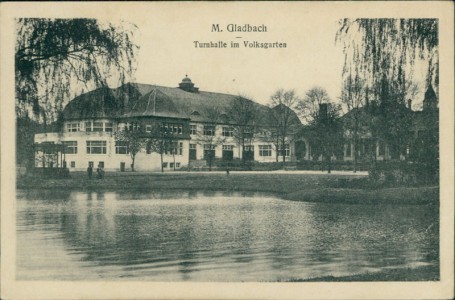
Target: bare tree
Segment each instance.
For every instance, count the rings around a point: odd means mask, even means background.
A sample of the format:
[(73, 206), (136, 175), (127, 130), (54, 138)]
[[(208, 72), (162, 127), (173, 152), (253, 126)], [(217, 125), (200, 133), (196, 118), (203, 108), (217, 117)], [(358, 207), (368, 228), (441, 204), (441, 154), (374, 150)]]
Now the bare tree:
[(135, 160), (137, 153), (144, 149), (146, 145), (146, 140), (143, 133), (138, 130), (138, 128), (132, 127), (130, 128), (126, 127), (126, 128), (119, 130), (115, 133), (115, 137), (116, 141), (125, 143), (126, 145), (132, 161), (131, 166), (132, 171), (135, 172)]
[(324, 88), (320, 87), (313, 87), (305, 93), (304, 99), (299, 100), (296, 106), (297, 111), (299, 116), (307, 123), (311, 122), (317, 118), (319, 111), (319, 105), (323, 103), (327, 103), (331, 102), (327, 92)]
[(271, 107), (269, 120), (271, 123), (271, 134), (276, 136), (278, 144), (277, 150), (281, 152), (282, 159), (284, 165), (286, 154), (286, 141), (291, 135), (301, 124), (301, 123), (296, 114), (293, 110), (300, 99), (296, 95), (294, 90), (288, 90), (278, 89), (271, 97)]
[[(229, 112), (229, 120), (232, 124), (231, 126), (233, 129), (233, 135), (243, 154), (245, 151), (245, 146), (251, 146), (254, 138), (255, 128), (257, 122), (258, 116), (258, 109), (256, 104), (251, 100), (247, 98), (242, 96), (238, 96), (234, 101), (232, 106)], [(242, 154), (242, 161), (245, 163), (246, 156)]]
[(175, 153), (176, 149), (174, 149), (174, 144), (177, 140), (172, 132), (166, 130), (162, 123), (154, 123), (150, 130), (147, 134), (147, 138), (146, 142), (147, 152), (154, 152), (160, 155), (160, 161), (161, 165), (160, 168), (161, 172), (164, 172), (163, 161), (163, 155), (170, 153), (173, 155), (174, 163), (175, 167)]

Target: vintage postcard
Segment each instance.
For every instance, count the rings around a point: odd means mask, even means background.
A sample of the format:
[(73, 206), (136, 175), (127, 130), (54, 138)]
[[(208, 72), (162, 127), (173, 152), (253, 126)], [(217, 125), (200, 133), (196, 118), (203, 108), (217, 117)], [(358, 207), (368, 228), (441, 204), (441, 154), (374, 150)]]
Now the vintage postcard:
[(454, 9), (452, 1), (340, 2), (169, 2), (1, 3), (1, 299), (450, 299), (454, 297)]

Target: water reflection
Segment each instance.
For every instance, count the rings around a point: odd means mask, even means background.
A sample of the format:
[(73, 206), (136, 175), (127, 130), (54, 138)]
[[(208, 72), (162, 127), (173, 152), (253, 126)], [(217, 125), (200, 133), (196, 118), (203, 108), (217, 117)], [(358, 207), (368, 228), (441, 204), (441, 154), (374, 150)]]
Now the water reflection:
[[(207, 192), (153, 192), (87, 193), (63, 191), (59, 194), (20, 192), (17, 200), (18, 248), (18, 279), (65, 279), (126, 278), (156, 280), (239, 281), (268, 281), (327, 276), (338, 276), (377, 271), (384, 268), (411, 267), (421, 264), (438, 264), (438, 235), (437, 212), (435, 208), (424, 206), (374, 206), (323, 204), (285, 201), (268, 195)], [(64, 266), (72, 272), (63, 272)], [(38, 266), (43, 272), (36, 272)]]

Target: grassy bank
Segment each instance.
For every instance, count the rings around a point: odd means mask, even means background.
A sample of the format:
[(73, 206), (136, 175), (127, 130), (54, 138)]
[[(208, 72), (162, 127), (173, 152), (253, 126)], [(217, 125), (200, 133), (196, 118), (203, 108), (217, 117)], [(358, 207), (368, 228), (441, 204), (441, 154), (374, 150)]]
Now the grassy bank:
[(291, 174), (255, 173), (232, 173), (228, 175), (221, 173), (109, 173), (102, 179), (88, 179), (85, 173), (71, 173), (71, 178), (63, 179), (48, 179), (32, 176), (17, 179), (17, 189), (75, 190), (80, 191), (113, 191), (129, 189), (149, 191), (164, 190), (210, 191), (257, 192), (271, 193), (287, 200), (317, 202), (364, 204), (419, 204), (438, 203), (439, 195), (439, 188), (434, 186), (416, 187), (377, 188), (372, 189), (358, 188), (355, 183), (359, 180), (364, 180), (361, 176), (353, 175), (319, 174)]
[(315, 278), (305, 279), (299, 279), (289, 280), (289, 282), (319, 282), (323, 281), (340, 282), (352, 282), (383, 281), (436, 281), (440, 280), (439, 272), (439, 268), (436, 266), (430, 265), (432, 266), (424, 266), (413, 268), (409, 268), (387, 269), (382, 271), (369, 273), (346, 276), (334, 277), (336, 276), (327, 276)]

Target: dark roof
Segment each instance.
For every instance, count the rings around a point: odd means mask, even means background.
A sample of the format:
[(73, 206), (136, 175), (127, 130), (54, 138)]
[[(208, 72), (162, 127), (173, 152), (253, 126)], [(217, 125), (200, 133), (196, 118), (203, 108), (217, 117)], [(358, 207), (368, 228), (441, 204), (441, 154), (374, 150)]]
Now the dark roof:
[(435, 92), (431, 84), (430, 84), (427, 89), (425, 93), (424, 100), (427, 99), (427, 100), (431, 100), (435, 101), (437, 97)]
[[(189, 119), (202, 122), (211, 120), (204, 114), (214, 107), (227, 114), (233, 105), (233, 101), (239, 96), (234, 95), (219, 93), (201, 91), (197, 92), (188, 92), (181, 89), (154, 85), (134, 83), (127, 83), (115, 89), (101, 88), (81, 95), (72, 100), (65, 108), (63, 112), (64, 119), (113, 118), (121, 118), (151, 116)], [(260, 114), (264, 116), (270, 109), (262, 104), (255, 103)]]
[[(430, 112), (422, 111), (415, 111), (403, 105), (399, 105), (394, 108), (397, 109), (401, 112), (400, 116), (410, 118), (414, 130), (433, 130), (438, 127), (438, 114)], [(347, 122), (351, 121), (354, 117), (356, 113), (359, 121), (359, 125), (362, 126), (368, 127), (373, 119), (381, 113), (380, 107), (370, 107), (369, 109), (366, 107), (361, 107), (359, 108), (355, 108), (345, 114), (341, 118), (343, 122)]]

